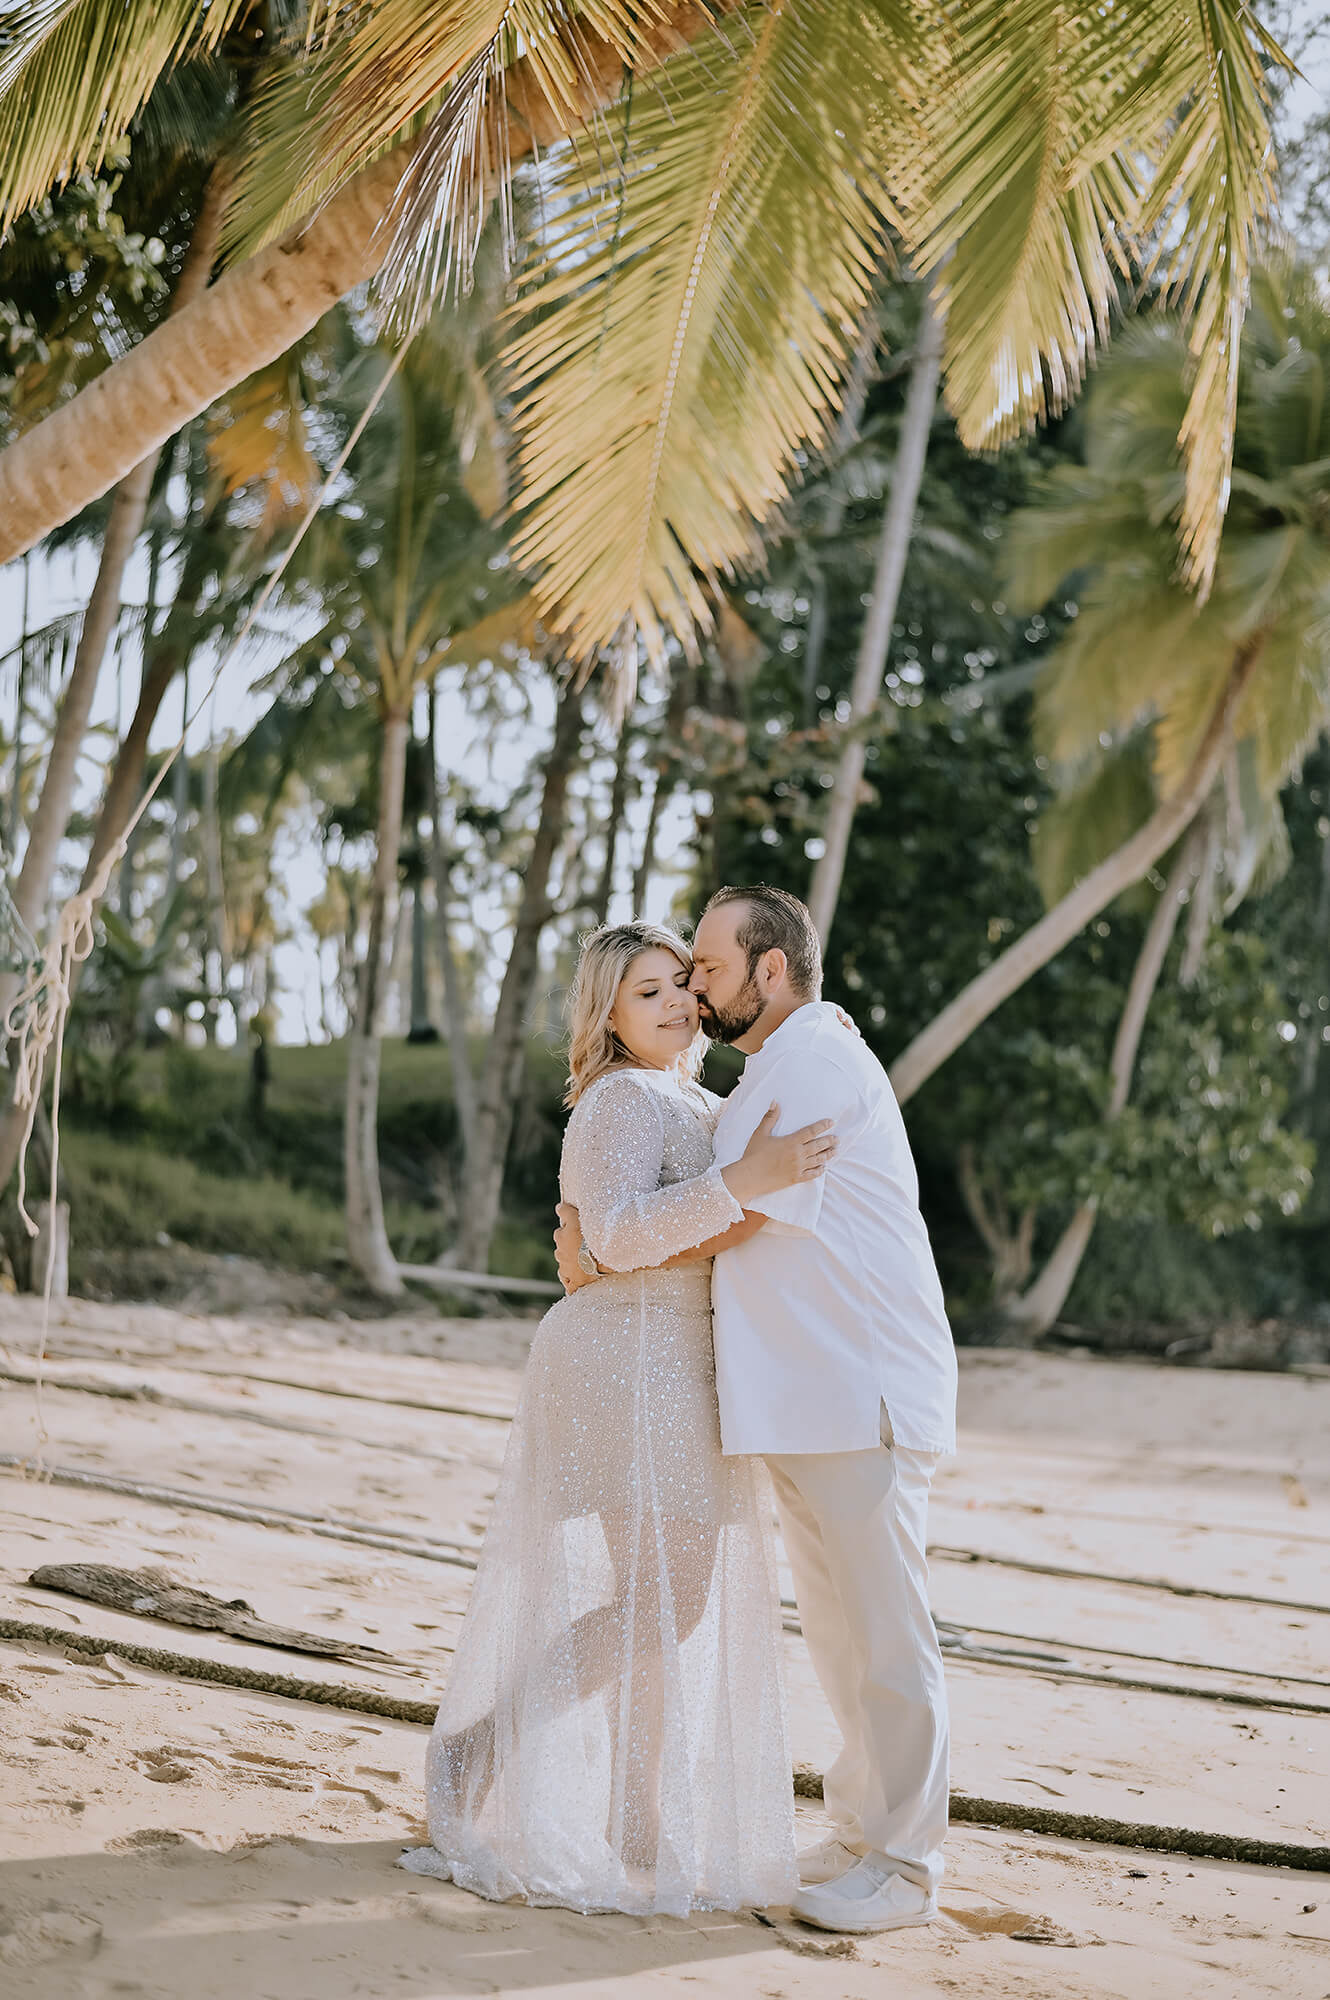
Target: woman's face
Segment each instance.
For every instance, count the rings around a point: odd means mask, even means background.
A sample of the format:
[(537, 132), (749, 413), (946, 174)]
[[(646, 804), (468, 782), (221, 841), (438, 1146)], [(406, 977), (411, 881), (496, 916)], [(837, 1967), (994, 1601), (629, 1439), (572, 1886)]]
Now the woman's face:
[(699, 1028), (697, 999), (688, 991), (689, 970), (670, 950), (655, 946), (641, 951), (631, 962), (620, 985), (610, 1017), (610, 1027), (626, 1050), (645, 1067), (666, 1070), (674, 1067), (689, 1048)]

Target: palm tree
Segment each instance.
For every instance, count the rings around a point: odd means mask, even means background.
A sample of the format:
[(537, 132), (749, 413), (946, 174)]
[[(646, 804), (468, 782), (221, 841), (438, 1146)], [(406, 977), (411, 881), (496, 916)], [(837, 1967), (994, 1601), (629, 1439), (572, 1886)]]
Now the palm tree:
[(890, 1072), (899, 1098), (908, 1099), (996, 1008), (1115, 898), (1142, 878), (1185, 832), (1236, 755), (1265, 800), (1272, 800), (1326, 724), (1330, 687), (1322, 633), (1330, 599), (1330, 542), (1323, 515), (1330, 469), (1319, 397), (1330, 362), (1330, 307), (1307, 272), (1272, 262), (1259, 273), (1241, 352), (1232, 498), (1212, 591), (1200, 605), (1179, 578), (1166, 529), (1185, 506), (1185, 477), (1176, 446), (1178, 421), (1187, 404), (1189, 359), (1184, 331), (1162, 314), (1139, 323), (1102, 369), (1086, 411), (1086, 465), (1062, 467), (1012, 530), (1012, 602), (1032, 609), (1047, 602), (1064, 579), (1078, 576), (1079, 615), (1051, 657), (1036, 705), (1044, 747), (1066, 774), (1079, 768), (1100, 782), (1105, 748), (1135, 756), (1139, 733), (1148, 730), (1155, 805), (1134, 827), (1112, 823), (1121, 845), (1106, 841), (1044, 917), (970, 982), (899, 1055)]
[(540, 769), (540, 797), (531, 844), (524, 858), (521, 887), (508, 957), (493, 1018), (476, 1100), (473, 1143), (468, 1149), (466, 1187), (456, 1248), (457, 1266), (475, 1272), (487, 1271), (492, 1241), (499, 1217), (503, 1180), (526, 1057), (529, 1012), (537, 980), (541, 937), (554, 912), (550, 891), (556, 857), (566, 829), (569, 783), (580, 751), (584, 722), (584, 698), (577, 675), (559, 674), (553, 737)]
[[(1179, 433), (1187, 468), (1180, 520), (1186, 574), (1204, 590), (1212, 577), (1227, 484), (1238, 341), (1255, 232), (1272, 196), (1264, 65), (1284, 60), (1241, 0), (1126, 0), (1111, 13), (1036, 0), (977, 0), (958, 14), (847, 0), (773, 0), (765, 7), (670, 5), (644, 17), (634, 0), (613, 0), (590, 19), (530, 0), (520, 10), (387, 0), (352, 9), (286, 5), (289, 32), (258, 103), (257, 138), (227, 222), (235, 261), (207, 294), (0, 458), (0, 559), (22, 551), (229, 388), (286, 351), (335, 299), (379, 271), (387, 304), (408, 321), (448, 278), (465, 275), (490, 188), (504, 209), (515, 170), (540, 153), (547, 204), (523, 298), (531, 317), (514, 339), (526, 560), (538, 570), (538, 611), (576, 658), (628, 641), (631, 621), (653, 656), (711, 621), (708, 580), (757, 556), (760, 528), (831, 415), (889, 224), (935, 289), (947, 325), (946, 392), (967, 442), (994, 445), (1068, 399), (1106, 332), (1116, 267), (1158, 257), (1187, 322), (1195, 370)], [(37, 0), (0, 48), (0, 223), (105, 150), (173, 67), (210, 49), (257, 10), (242, 0)]]
[[(1160, 529), (1180, 505), (1181, 477), (1173, 442), (1186, 388), (1186, 353), (1178, 328), (1164, 320), (1146, 321), (1119, 347), (1086, 402), (1084, 465), (1063, 465), (1013, 524), (1008, 561), (1013, 603), (1034, 609), (1060, 588), (1075, 588), (1080, 610), (1047, 662), (1036, 705), (1036, 729), (1064, 785), (1039, 830), (1037, 857), (1049, 912), (1022, 943), (1085, 906), (1087, 884), (1106, 883), (1098, 909), (1147, 872), (1135, 858), (1160, 839), (1161, 808), (1151, 809), (1151, 784), (1173, 808), (1170, 836), (1156, 847), (1155, 859), (1178, 843), (1129, 987), (1112, 1055), (1105, 1119), (1114, 1122), (1126, 1105), (1146, 1015), (1190, 882), (1200, 876), (1184, 967), (1197, 957), (1221, 881), (1229, 911), (1269, 872), (1285, 842), (1278, 795), (1330, 721), (1330, 662), (1324, 642), (1330, 608), (1330, 456), (1322, 400), (1330, 368), (1330, 307), (1307, 272), (1274, 263), (1259, 273), (1241, 355), (1233, 491), (1212, 596), (1199, 611), (1177, 576)], [(1097, 1204), (1081, 1203), (1033, 1286), (1007, 1308), (1011, 1317), (1036, 1333), (1057, 1318), (1091, 1237)], [(938, 1026), (934, 1021), (892, 1070), (902, 1094), (931, 1071), (914, 1054)], [(966, 988), (975, 1016), (1010, 960), (1008, 951)], [(1192, 803), (1184, 821), (1175, 806), (1184, 793)]]
[[(418, 340), (394, 376), (359, 445), (355, 486), (321, 516), (288, 575), (287, 594), (317, 617), (316, 633), (292, 656), (287, 678), (335, 682), (372, 701), (377, 723), (376, 827), (365, 944), (348, 1043), (345, 1151), (348, 1250), (354, 1266), (373, 1289), (391, 1297), (404, 1289), (384, 1224), (377, 1142), (380, 1010), (395, 920), (407, 753), (415, 695), (447, 662), (462, 662), (522, 628), (523, 609), (502, 604), (479, 625), (476, 614), (493, 600), (499, 535), (479, 518), (465, 490), (450, 399), (439, 393), (451, 360), (442, 328)], [(369, 393), (365, 374), (389, 367), (389, 353), (379, 346), (349, 370), (339, 395), (343, 425)]]
[[(124, 571), (144, 524), (159, 454), (154, 448), (116, 485), (104, 530), (97, 573), (82, 620), (77, 648), (61, 697), (54, 734), (42, 784), (27, 830), (27, 841), (14, 889), (15, 906), (29, 930), (35, 928), (47, 907), (57, 856), (72, 808), (78, 763), (104, 658), (121, 612)], [(216, 251), (221, 215), (220, 192), (215, 186), (203, 203), (192, 230), (171, 301), (170, 313), (181, 311), (205, 288)]]
[(828, 801), (821, 853), (816, 861), (809, 893), (809, 906), (824, 949), (834, 918), (865, 761), (864, 727), (881, 699), (892, 628), (906, 567), (936, 404), (944, 335), (942, 325), (926, 290), (920, 301), (920, 317), (900, 433), (878, 547), (870, 598), (861, 631), (849, 696), (848, 735), (837, 761)]

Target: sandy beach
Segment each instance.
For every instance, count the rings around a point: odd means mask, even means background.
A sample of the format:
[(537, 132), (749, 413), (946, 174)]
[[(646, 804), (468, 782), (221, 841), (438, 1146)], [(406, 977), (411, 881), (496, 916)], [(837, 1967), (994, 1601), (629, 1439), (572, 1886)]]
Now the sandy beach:
[[(783, 2000), (969, 1995), (1106, 2000), (1321, 2000), (1330, 1990), (1330, 1875), (1324, 1871), (1330, 1842), (1330, 1380), (1316, 1373), (1264, 1375), (983, 1350), (962, 1355), (962, 1453), (941, 1472), (932, 1519), (934, 1609), (944, 1631), (953, 1714), (956, 1811), (941, 1921), (927, 1930), (851, 1942), (811, 1932), (782, 1914), (648, 1920), (491, 1906), (394, 1868), (401, 1847), (419, 1838), (425, 1718), (445, 1679), (533, 1325), (531, 1320), (203, 1318), (164, 1308), (66, 1302), (56, 1309), (36, 1404), (37, 1307), (8, 1297), (0, 1313), (0, 1989), (14, 2000), (324, 1999), (488, 1993), (725, 1994)], [(787, 1635), (795, 1760), (807, 1793), (835, 1739), (790, 1606)], [(150, 1590), (180, 1584), (304, 1636), (304, 1648), (172, 1622)], [(107, 1605), (28, 1581), (41, 1566), (72, 1564), (157, 1575), (140, 1596)], [(817, 1798), (798, 1804), (806, 1837), (822, 1829)], [(1183, 1828), (1190, 1853), (1172, 1849), (1148, 1829)]]

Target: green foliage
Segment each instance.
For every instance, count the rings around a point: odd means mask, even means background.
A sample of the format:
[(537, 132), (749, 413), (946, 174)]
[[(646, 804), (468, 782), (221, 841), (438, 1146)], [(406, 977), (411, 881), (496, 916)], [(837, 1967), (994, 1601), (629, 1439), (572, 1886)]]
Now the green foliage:
[[(73, 1239), (84, 1249), (151, 1246), (160, 1231), (193, 1248), (252, 1257), (294, 1269), (330, 1270), (345, 1265), (342, 1112), (346, 1056), (341, 1044), (270, 1050), (272, 1074), (261, 1128), (249, 1116), (246, 1058), (239, 1052), (166, 1044), (139, 1054), (128, 1090), (113, 1107), (90, 1096), (66, 1105), (62, 1151), (73, 1209)], [(390, 1040), (383, 1044), (380, 1139), (388, 1230), (396, 1254), (406, 1262), (432, 1262), (453, 1242), (460, 1195), (461, 1152), (445, 1049)], [(505, 1219), (496, 1239), (492, 1268), (506, 1275), (552, 1277), (552, 1211), (561, 1136), (562, 1058), (536, 1042), (528, 1049), (527, 1082), (509, 1162)]]
[(42, 200), (0, 240), (0, 408), (4, 426), (0, 441), (37, 419), (104, 365), (116, 348), (145, 329), (145, 309), (167, 291), (166, 248), (160, 236), (129, 227), (117, 204), (128, 148), (121, 147), (109, 173), (80, 175), (58, 193)]
[(111, 1132), (75, 1128), (67, 1132), (62, 1157), (74, 1221), (72, 1230), (83, 1253), (94, 1247), (129, 1248), (154, 1245), (163, 1233), (198, 1250), (243, 1255), (291, 1269), (325, 1269), (342, 1255), (342, 1220), (337, 1207), (269, 1173), (230, 1177), (212, 1173), (189, 1157), (116, 1138)]
[[(1274, 258), (1258, 274), (1241, 349), (1231, 498), (1211, 594), (1199, 604), (1179, 581), (1168, 527), (1181, 517), (1184, 478), (1176, 439), (1188, 397), (1188, 355), (1183, 333), (1162, 314), (1144, 317), (1117, 343), (1086, 400), (1080, 424), (1084, 460), (1051, 468), (1011, 525), (1003, 566), (1014, 601), (1032, 607), (1073, 586), (1079, 610), (1047, 660), (1036, 700), (1040, 745), (1073, 783), (1080, 783), (1137, 730), (1148, 729), (1156, 790), (1165, 796), (1181, 782), (1238, 655), (1254, 647), (1256, 668), (1234, 722), (1234, 738), (1252, 769), (1247, 801), (1232, 800), (1230, 841), (1297, 770), (1330, 716), (1330, 671), (1324, 641), (1325, 606), (1330, 589), (1330, 421), (1325, 408), (1330, 356), (1330, 307), (1308, 271)], [(1083, 813), (1078, 848), (1108, 852), (1120, 835), (1117, 818)]]

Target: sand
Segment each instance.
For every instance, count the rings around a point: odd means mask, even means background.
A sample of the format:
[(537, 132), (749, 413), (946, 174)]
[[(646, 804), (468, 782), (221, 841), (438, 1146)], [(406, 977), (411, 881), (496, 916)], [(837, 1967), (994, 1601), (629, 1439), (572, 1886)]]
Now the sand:
[[(203, 1319), (165, 1308), (63, 1304), (51, 1329), (39, 1436), (32, 1377), (39, 1323), (31, 1301), (0, 1300), (0, 1450), (30, 1463), (0, 1469), (0, 1993), (15, 2000), (405, 1996), (562, 1991), (842, 2000), (939, 1995), (1321, 2000), (1330, 1994), (1330, 1875), (970, 1825), (953, 1829), (942, 1919), (929, 1929), (849, 1943), (806, 1930), (787, 1915), (641, 1920), (491, 1906), (393, 1867), (402, 1846), (418, 1838), (425, 1727), (352, 1706), (426, 1710), (444, 1680), (499, 1466), (532, 1321)], [(1023, 1812), (1041, 1808), (1266, 1843), (1330, 1846), (1330, 1380), (975, 1351), (962, 1357), (962, 1453), (940, 1475), (932, 1521), (934, 1609), (948, 1630), (957, 1791)], [(290, 1627), (383, 1650), (386, 1662), (319, 1659), (81, 1601), (27, 1582), (37, 1565), (78, 1561), (161, 1571)], [(796, 1760), (820, 1771), (836, 1740), (791, 1610), (787, 1640)], [(823, 1829), (815, 1801), (799, 1811), (810, 1839)], [(330, 1689), (330, 1704), (294, 1697), (310, 1681)], [(284, 1691), (228, 1685), (239, 1669)]]

